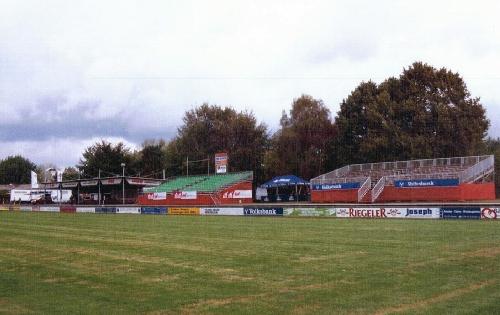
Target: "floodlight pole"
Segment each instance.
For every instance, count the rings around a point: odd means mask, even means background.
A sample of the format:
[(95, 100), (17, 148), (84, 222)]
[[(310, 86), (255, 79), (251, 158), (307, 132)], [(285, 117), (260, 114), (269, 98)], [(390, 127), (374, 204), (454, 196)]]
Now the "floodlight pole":
[(187, 177), (189, 174), (189, 157), (186, 157), (187, 172), (186, 173)]
[(121, 163), (122, 169), (122, 204), (125, 204), (125, 177), (124, 173), (125, 169), (125, 163)]
[(101, 192), (100, 181), (101, 173), (101, 169), (99, 169), (98, 172), (98, 205), (101, 205)]

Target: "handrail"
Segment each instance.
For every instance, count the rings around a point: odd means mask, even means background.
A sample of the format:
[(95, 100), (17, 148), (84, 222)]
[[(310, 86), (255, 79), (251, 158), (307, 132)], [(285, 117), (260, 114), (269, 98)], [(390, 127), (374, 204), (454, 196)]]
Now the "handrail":
[(482, 175), (488, 173), (492, 170), (494, 169), (494, 157), (495, 156), (491, 155), (486, 158), (466, 169), (461, 172), (459, 178), (460, 183), (466, 183), (474, 180), (480, 175)]
[(320, 179), (316, 178), (311, 180), (310, 183), (313, 184), (331, 184), (357, 182), (363, 182), (365, 181), (367, 177), (365, 176), (361, 176), (357, 177), (346, 177), (332, 178)]
[(375, 202), (376, 200), (382, 192), (385, 186), (386, 180), (386, 176), (382, 176), (384, 177), (381, 177), (372, 190), (372, 202)]
[(371, 187), (371, 177), (367, 177), (366, 179), (358, 191), (358, 202), (362, 202), (361, 201), (370, 189)]

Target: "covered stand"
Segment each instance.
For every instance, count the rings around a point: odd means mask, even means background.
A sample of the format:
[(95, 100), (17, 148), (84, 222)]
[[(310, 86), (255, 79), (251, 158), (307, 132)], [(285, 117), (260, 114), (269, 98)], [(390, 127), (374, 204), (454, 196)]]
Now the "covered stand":
[(308, 200), (308, 192), (309, 182), (297, 176), (293, 175), (287, 175), (283, 176), (278, 176), (266, 182), (259, 187), (267, 189), (271, 192), (275, 191), (275, 195), (274, 193), (268, 194), (268, 197), (263, 197), (261, 201), (266, 201), (265, 198), (268, 198), (268, 201), (288, 201), (292, 200), (297, 201), (303, 201)]

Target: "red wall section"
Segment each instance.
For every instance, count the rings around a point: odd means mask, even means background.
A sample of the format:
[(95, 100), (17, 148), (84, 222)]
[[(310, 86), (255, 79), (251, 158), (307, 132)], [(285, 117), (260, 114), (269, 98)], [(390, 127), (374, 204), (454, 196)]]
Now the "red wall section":
[(228, 198), (224, 198), (224, 193), (234, 193), (235, 190), (248, 190), (252, 191), (252, 182), (242, 182), (235, 185), (231, 186), (220, 192), (212, 194), (198, 193), (196, 199), (178, 199), (174, 198), (174, 194), (168, 194), (166, 199), (160, 200), (156, 200), (148, 199), (148, 195), (152, 194), (148, 193), (138, 196), (137, 203), (141, 205), (211, 205), (237, 204), (244, 203), (253, 203), (253, 197), (247, 198)]
[(358, 189), (343, 189), (341, 190), (315, 190), (311, 191), (311, 200), (313, 203), (330, 202), (357, 202), (358, 194)]
[(483, 184), (462, 184), (456, 187), (433, 187), (411, 188), (397, 188), (393, 186), (386, 186), (376, 202), (401, 201), (451, 201), (474, 200), (486, 200), (495, 199), (495, 190), (494, 183), (487, 183)]

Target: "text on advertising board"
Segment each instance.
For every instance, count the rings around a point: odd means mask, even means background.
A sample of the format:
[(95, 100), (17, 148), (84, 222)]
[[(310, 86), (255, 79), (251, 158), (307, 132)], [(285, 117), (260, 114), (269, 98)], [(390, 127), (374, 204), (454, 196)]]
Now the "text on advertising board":
[(478, 207), (444, 207), (440, 209), (440, 218), (461, 219), (480, 219), (481, 215), (481, 209)]
[(313, 184), (313, 190), (329, 190), (348, 189), (356, 189), (360, 188), (360, 183), (358, 182), (352, 182), (350, 183), (343, 183), (323, 184)]
[(200, 208), (188, 207), (172, 207), (167, 210), (168, 215), (199, 215), (200, 213)]
[(446, 186), (458, 186), (459, 184), (459, 180), (457, 179), (427, 179), (423, 180), (395, 180), (394, 182), (394, 186), (398, 188), (413, 188), (423, 187)]
[(251, 216), (282, 216), (283, 214), (283, 208), (244, 208), (244, 215)]

